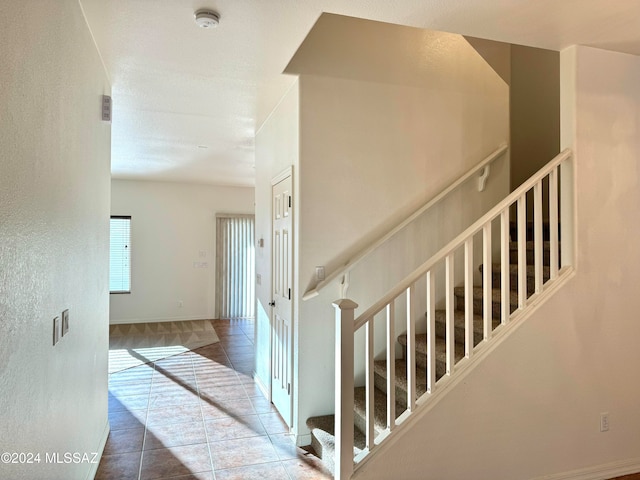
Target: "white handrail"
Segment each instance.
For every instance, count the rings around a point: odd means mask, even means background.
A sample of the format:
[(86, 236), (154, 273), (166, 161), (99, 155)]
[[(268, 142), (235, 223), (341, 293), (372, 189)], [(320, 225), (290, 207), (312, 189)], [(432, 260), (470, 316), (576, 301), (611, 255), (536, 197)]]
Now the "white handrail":
[(514, 202), (550, 173), (556, 167), (573, 155), (571, 149), (566, 149), (551, 161), (478, 220), (452, 240), (439, 251), (410, 274), (383, 297), (355, 319), (354, 331), (356, 331), (372, 317), (378, 313), (393, 299), (397, 297), (428, 271), (462, 245), (464, 241), (482, 229), (485, 224), (498, 217), (503, 209)]
[(318, 295), (323, 288), (337, 278), (351, 270), (355, 266), (366, 257), (414, 220), (468, 180), (479, 171), (483, 169), (495, 160), (507, 150), (509, 146), (505, 143), (500, 145), (497, 149), (469, 170), (450, 185), (382, 236), (380, 237), (349, 260), (342, 266), (336, 269), (323, 280), (317, 283), (313, 289), (306, 291), (302, 298), (305, 301)]

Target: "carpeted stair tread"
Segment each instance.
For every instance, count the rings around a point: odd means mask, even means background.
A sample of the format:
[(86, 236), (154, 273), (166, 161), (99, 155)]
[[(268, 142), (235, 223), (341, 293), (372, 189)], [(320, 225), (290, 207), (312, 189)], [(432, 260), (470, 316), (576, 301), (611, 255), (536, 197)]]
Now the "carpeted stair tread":
[[(501, 300), (501, 288), (492, 288), (492, 302), (500, 304)], [(483, 300), (483, 287), (473, 287), (473, 300)], [(454, 293), (457, 298), (464, 301), (465, 289), (464, 287), (454, 287)], [(518, 302), (518, 293), (512, 290), (508, 293), (510, 293), (510, 302), (512, 306), (517, 306)]]
[[(424, 376), (419, 377), (417, 372), (417, 378), (424, 378), (426, 383), (427, 342), (427, 334), (416, 334), (416, 356), (417, 370), (421, 375), (424, 370)], [(438, 379), (442, 377), (446, 371), (446, 340), (436, 335), (436, 378)], [(456, 362), (464, 356), (464, 343), (457, 343), (455, 346), (454, 356)], [(406, 334), (398, 336), (398, 342), (406, 349), (407, 338)], [(404, 373), (404, 381), (406, 385), (406, 370)], [(399, 360), (404, 363), (406, 360)], [(405, 385), (404, 391), (407, 390)]]
[[(492, 318), (500, 318), (501, 314), (501, 288), (493, 288), (491, 293), (492, 297), (491, 306)], [(473, 303), (473, 309), (474, 313), (480, 315), (483, 311), (483, 287), (473, 287), (472, 299)], [(464, 310), (465, 298), (465, 287), (455, 287), (454, 290), (456, 310)], [(514, 312), (518, 306), (518, 292), (514, 290), (509, 290), (510, 301), (510, 312)]]
[[(445, 339), (437, 336), (436, 339), (436, 360), (446, 362), (446, 344)], [(427, 334), (416, 334), (416, 354), (427, 355)], [(407, 334), (403, 334), (398, 337), (398, 342), (405, 348), (407, 344)], [(456, 348), (456, 360), (458, 360), (464, 356), (463, 351)], [(477, 316), (482, 321), (481, 317), (474, 315), (474, 320)], [(405, 382), (406, 380), (406, 371), (405, 373)], [(462, 323), (462, 327), (464, 327), (464, 323)], [(459, 312), (463, 315), (465, 313)], [(399, 360), (403, 362), (405, 360)]]
[[(518, 249), (518, 242), (516, 241), (511, 241), (510, 240), (509, 245), (510, 250), (515, 251), (519, 250)], [(533, 251), (535, 247), (535, 242), (533, 241), (526, 241), (526, 250)], [(543, 241), (543, 250), (547, 253), (550, 249), (550, 241)]]
[[(525, 259), (527, 264), (533, 264), (535, 259), (535, 241), (527, 241), (525, 247)], [(509, 255), (510, 263), (517, 264), (518, 260), (518, 241), (511, 241), (509, 244)], [(543, 241), (543, 255), (544, 261), (548, 263), (549, 259), (550, 251), (550, 241)]]
[[(454, 328), (456, 331), (456, 343), (464, 345), (465, 313), (463, 310), (454, 310)], [(444, 338), (446, 335), (446, 310), (436, 310), (435, 312), (436, 320), (435, 318), (436, 326), (436, 335)], [(484, 331), (484, 323), (482, 315), (473, 314), (473, 324), (474, 336), (478, 335), (482, 338)], [(501, 322), (497, 319), (493, 319), (493, 328), (497, 327)], [(458, 334), (459, 330), (463, 333), (461, 339)], [(440, 330), (443, 331), (441, 335), (439, 334)]]
[[(526, 265), (526, 287), (528, 295), (534, 293), (535, 289), (535, 269), (534, 265)], [(517, 290), (518, 282), (518, 268), (516, 263), (514, 263), (509, 265), (509, 288), (515, 291)], [(491, 276), (492, 286), (496, 288), (500, 287), (502, 283), (500, 264), (493, 264), (492, 267)], [(547, 266), (543, 266), (542, 279), (544, 284), (550, 277), (550, 268)], [(482, 272), (483, 269), (481, 264), (480, 271)]]
[[(525, 226), (526, 238), (528, 239), (533, 238), (535, 230), (535, 225), (533, 221), (526, 221)], [(550, 225), (549, 221), (545, 220), (542, 223), (542, 235), (544, 240), (548, 240), (550, 237)], [(513, 220), (515, 221), (510, 221), (510, 238), (515, 239), (517, 238), (518, 227), (517, 226), (517, 221)], [(558, 229), (558, 237), (560, 236), (560, 232)]]
[[(526, 265), (526, 273), (527, 277), (535, 277), (535, 265)], [(518, 264), (509, 264), (509, 272), (512, 277), (518, 273)], [(492, 273), (497, 274), (501, 273), (501, 263), (492, 263)], [(543, 278), (549, 278), (550, 274), (550, 266), (543, 266)], [(483, 265), (481, 264), (479, 268), (481, 273), (483, 270)]]
[[(335, 472), (335, 415), (325, 415), (308, 418), (306, 423), (311, 432), (312, 440), (312, 447), (319, 458), (321, 458), (325, 466), (333, 473)], [(365, 448), (366, 440), (364, 433), (354, 426), (354, 456), (358, 454)]]

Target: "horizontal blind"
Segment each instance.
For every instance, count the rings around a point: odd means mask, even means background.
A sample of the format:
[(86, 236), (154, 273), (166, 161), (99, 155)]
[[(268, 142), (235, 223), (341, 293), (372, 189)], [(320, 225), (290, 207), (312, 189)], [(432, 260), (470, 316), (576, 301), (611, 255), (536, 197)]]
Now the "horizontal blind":
[(130, 231), (131, 217), (125, 217), (119, 216), (110, 218), (110, 260), (109, 287), (110, 293), (129, 293), (131, 289), (131, 240)]

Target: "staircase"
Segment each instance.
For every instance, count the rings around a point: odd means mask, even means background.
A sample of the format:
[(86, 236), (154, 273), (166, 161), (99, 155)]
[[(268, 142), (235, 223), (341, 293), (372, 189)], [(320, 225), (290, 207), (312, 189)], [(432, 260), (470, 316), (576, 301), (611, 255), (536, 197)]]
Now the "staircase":
[[(369, 457), (384, 451), (388, 439), (415, 425), (416, 412), (423, 411), (437, 399), (446, 397), (449, 388), (474, 371), (475, 365), (493, 351), (490, 346), (504, 340), (543, 302), (569, 279), (573, 270), (573, 196), (574, 180), (572, 152), (565, 150), (406, 277), (375, 303), (356, 315), (357, 301), (344, 297), (334, 302), (336, 334), (335, 353), (335, 415), (308, 418), (307, 424), (311, 432), (312, 447), (338, 480), (350, 479)], [(355, 345), (364, 342), (364, 367), (358, 366), (358, 374), (364, 373), (364, 386), (355, 386)], [(416, 319), (422, 315), (426, 304), (426, 333), (416, 332)], [(560, 246), (560, 220), (561, 216), (563, 242)]]
[[(330, 471), (334, 472), (335, 439), (334, 434), (335, 418), (334, 414), (309, 418), (306, 423), (311, 432), (312, 448)], [(387, 429), (387, 360), (374, 361), (374, 429), (376, 437)], [(395, 361), (396, 366), (395, 389), (396, 413), (399, 417), (408, 407), (408, 387), (406, 362), (407, 356), (407, 334), (397, 336), (397, 341), (402, 349), (402, 358)], [(366, 394), (365, 387), (357, 387), (354, 391), (354, 457), (366, 448)], [(455, 357), (456, 363), (465, 356), (465, 286), (454, 287), (455, 301), (454, 321)], [(436, 382), (446, 374), (446, 310), (435, 310), (435, 352)], [(512, 223), (509, 247), (510, 301), (510, 312), (514, 312), (518, 306), (518, 245), (516, 224)], [(427, 391), (427, 333), (415, 334), (416, 366), (416, 392), (418, 398)], [(493, 263), (491, 269), (492, 287), (492, 315), (491, 330), (499, 329), (501, 322), (501, 264)], [(527, 297), (535, 292), (535, 270), (534, 263), (535, 251), (533, 222), (528, 222), (526, 230), (526, 269)], [(473, 287), (473, 342), (476, 347), (484, 338), (484, 320), (482, 315), (484, 299), (483, 287)], [(549, 254), (549, 223), (544, 223), (543, 228), (543, 279), (545, 283), (550, 277)], [(483, 265), (478, 268), (483, 273)]]

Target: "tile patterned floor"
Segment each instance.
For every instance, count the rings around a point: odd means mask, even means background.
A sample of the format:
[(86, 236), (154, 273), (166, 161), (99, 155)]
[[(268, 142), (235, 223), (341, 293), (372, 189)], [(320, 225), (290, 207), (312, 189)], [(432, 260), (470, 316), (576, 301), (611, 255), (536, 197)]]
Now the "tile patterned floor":
[(211, 321), (221, 342), (175, 356), (112, 374), (109, 380), (109, 416), (111, 431), (95, 480), (272, 480), (322, 480), (331, 478), (316, 457), (293, 445), (286, 426), (271, 404), (264, 398), (251, 378), (254, 362), (253, 339), (253, 322), (248, 320), (216, 320)]

